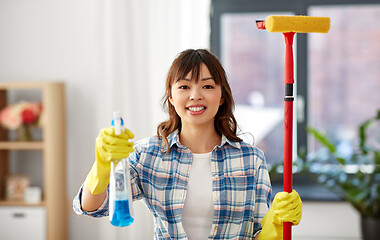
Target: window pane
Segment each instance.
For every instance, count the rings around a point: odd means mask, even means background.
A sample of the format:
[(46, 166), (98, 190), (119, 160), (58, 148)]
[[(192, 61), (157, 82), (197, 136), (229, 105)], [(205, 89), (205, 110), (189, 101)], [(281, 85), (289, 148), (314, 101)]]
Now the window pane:
[[(339, 7), (311, 7), (310, 16), (329, 16), (331, 20), (331, 28), (329, 34), (309, 34), (309, 109), (308, 113), (310, 126), (325, 130), (333, 141), (340, 144), (341, 149), (345, 149), (347, 155), (352, 151), (354, 142), (358, 135), (358, 126), (367, 119), (374, 116), (380, 107), (380, 5), (353, 6)], [(309, 151), (314, 151), (317, 147), (313, 139), (309, 139)]]
[[(221, 20), (221, 60), (227, 72), (236, 104), (235, 115), (242, 132), (249, 133), (253, 135), (255, 139), (255, 145), (264, 151), (268, 162), (273, 163), (283, 160), (284, 132), (283, 128), (284, 68), (284, 42), (283, 35), (279, 33), (271, 33), (261, 30), (257, 30), (255, 20), (264, 19), (269, 15), (289, 15), (289, 12), (267, 13), (235, 13), (223, 14)], [(252, 136), (246, 134), (242, 137), (247, 141), (252, 143)]]

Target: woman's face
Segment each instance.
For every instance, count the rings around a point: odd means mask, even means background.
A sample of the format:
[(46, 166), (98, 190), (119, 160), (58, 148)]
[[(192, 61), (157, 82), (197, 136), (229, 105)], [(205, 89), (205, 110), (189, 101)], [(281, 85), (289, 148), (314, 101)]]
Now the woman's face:
[(206, 65), (202, 64), (200, 68), (200, 72), (198, 81), (192, 80), (192, 74), (190, 71), (184, 79), (180, 79), (171, 86), (171, 96), (169, 100), (174, 107), (181, 120), (182, 128), (189, 126), (193, 127), (196, 126), (204, 126), (213, 127), (215, 116), (218, 111), (219, 107), (223, 102), (221, 88), (220, 86), (216, 84)]

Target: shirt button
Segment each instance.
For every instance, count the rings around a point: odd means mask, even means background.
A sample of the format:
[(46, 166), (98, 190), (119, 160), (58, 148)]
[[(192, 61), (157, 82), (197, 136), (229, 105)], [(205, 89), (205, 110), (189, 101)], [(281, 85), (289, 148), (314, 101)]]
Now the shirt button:
[(218, 228), (218, 226), (215, 226), (214, 228), (215, 232)]

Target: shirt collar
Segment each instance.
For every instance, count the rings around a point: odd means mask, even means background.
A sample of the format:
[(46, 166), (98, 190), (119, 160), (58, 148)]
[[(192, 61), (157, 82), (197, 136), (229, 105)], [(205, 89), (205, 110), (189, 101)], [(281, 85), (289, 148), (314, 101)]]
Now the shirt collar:
[[(175, 145), (179, 148), (187, 148), (179, 142), (179, 132), (177, 129), (170, 134), (167, 137), (169, 145), (169, 149), (170, 149)], [(240, 149), (241, 146), (239, 142), (232, 141), (228, 139), (225, 135), (222, 135), (222, 138), (220, 146), (217, 146), (220, 148), (227, 144), (228, 144), (233, 147)], [(167, 147), (164, 140), (163, 142), (162, 140), (161, 147), (162, 151), (165, 152), (167, 151)]]
[[(170, 149), (175, 145), (180, 148), (184, 148), (184, 146), (180, 144), (179, 139), (179, 133), (177, 129), (167, 136), (168, 143), (169, 145), (169, 149)], [(162, 152), (166, 152), (167, 150), (167, 146), (165, 141), (163, 139), (161, 142), (161, 150)]]
[(240, 149), (241, 147), (240, 143), (238, 142), (232, 141), (228, 139), (225, 135), (222, 135), (221, 145), (218, 147), (222, 147), (226, 144), (228, 144), (232, 146), (233, 147)]
[(184, 148), (186, 146), (181, 145), (181, 143), (179, 141), (179, 133), (178, 129), (174, 131), (170, 134), (168, 136), (169, 149), (170, 149), (175, 145), (180, 148)]

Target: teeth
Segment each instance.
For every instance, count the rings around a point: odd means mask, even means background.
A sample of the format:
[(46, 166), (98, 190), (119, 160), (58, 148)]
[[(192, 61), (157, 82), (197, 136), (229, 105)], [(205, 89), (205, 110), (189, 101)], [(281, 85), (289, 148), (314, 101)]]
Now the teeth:
[(189, 107), (189, 110), (193, 112), (197, 112), (202, 110), (205, 108), (203, 107)]

